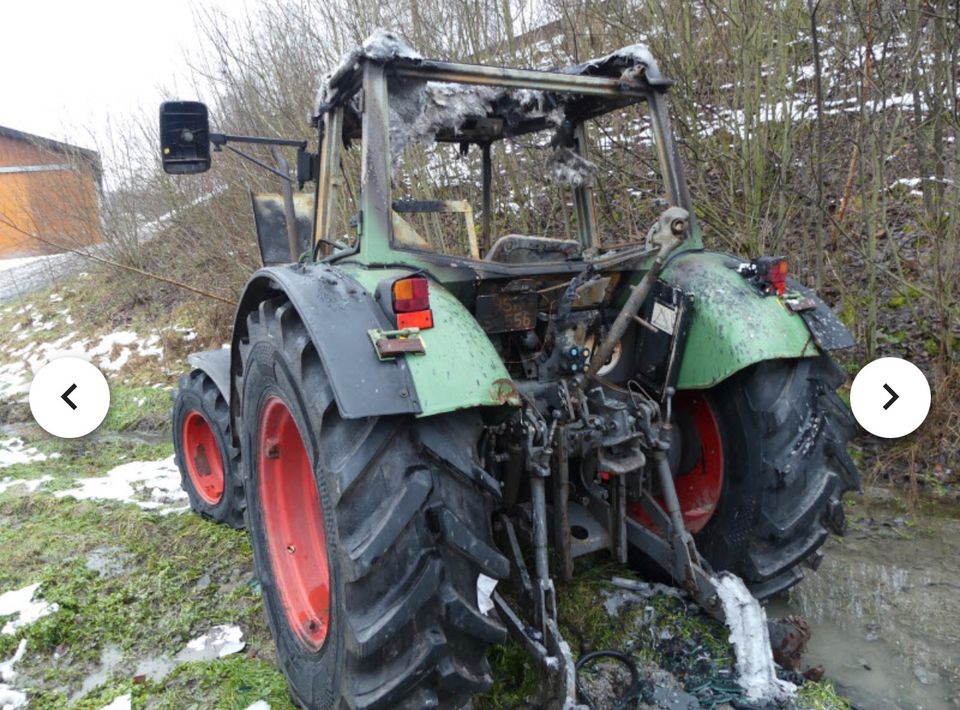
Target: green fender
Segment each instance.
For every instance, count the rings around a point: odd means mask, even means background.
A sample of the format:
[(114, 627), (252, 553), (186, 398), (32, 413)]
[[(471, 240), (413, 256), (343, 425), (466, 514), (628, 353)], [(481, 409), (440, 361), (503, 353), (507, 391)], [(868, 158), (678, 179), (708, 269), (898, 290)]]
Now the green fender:
[(693, 312), (676, 385), (677, 389), (698, 389), (709, 388), (748, 366), (764, 360), (818, 356), (819, 352), (815, 339), (803, 317), (787, 309), (778, 297), (761, 295), (758, 289), (735, 271), (738, 260), (722, 254), (707, 252), (685, 252), (671, 261), (661, 275), (663, 280), (694, 296)]
[[(430, 285), (430, 302), (434, 327), (420, 332), (425, 351), (424, 355), (406, 355), (406, 360), (422, 410), (417, 416), (424, 417), (479, 406), (520, 405), (519, 395), (500, 357), (489, 338), (471, 314), (456, 297), (432, 279)], [(410, 269), (370, 269), (344, 264), (342, 269), (370, 292), (375, 293), (380, 283), (411, 275)]]

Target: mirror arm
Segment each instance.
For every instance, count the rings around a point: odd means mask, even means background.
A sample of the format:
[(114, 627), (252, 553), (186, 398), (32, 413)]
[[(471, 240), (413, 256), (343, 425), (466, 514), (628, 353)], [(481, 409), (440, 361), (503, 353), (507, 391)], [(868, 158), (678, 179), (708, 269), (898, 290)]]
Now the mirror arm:
[[(232, 152), (266, 170), (274, 174), (288, 182), (292, 182), (292, 178), (279, 170), (240, 150), (228, 145), (224, 146)], [(219, 145), (216, 150), (220, 150)]]
[(272, 138), (252, 136), (239, 136), (217, 133), (210, 133), (209, 138), (210, 142), (219, 148), (226, 145), (228, 142), (297, 147), (302, 150), (306, 150), (307, 141), (303, 140)]

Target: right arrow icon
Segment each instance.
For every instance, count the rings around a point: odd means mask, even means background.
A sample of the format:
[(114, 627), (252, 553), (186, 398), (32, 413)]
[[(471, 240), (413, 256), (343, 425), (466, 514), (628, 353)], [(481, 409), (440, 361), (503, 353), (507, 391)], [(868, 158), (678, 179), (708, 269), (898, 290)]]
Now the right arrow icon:
[(885, 404), (883, 405), (883, 409), (886, 410), (895, 403), (899, 396), (886, 382), (883, 386), (884, 388), (891, 396), (890, 400)]

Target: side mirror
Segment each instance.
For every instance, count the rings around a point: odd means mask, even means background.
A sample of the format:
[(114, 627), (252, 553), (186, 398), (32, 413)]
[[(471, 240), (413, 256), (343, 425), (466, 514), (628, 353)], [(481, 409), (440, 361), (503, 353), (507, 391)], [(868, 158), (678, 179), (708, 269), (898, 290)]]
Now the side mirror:
[(162, 161), (164, 172), (171, 174), (185, 174), (206, 172), (210, 167), (210, 138), (207, 106), (203, 103), (191, 101), (162, 102), (159, 114)]

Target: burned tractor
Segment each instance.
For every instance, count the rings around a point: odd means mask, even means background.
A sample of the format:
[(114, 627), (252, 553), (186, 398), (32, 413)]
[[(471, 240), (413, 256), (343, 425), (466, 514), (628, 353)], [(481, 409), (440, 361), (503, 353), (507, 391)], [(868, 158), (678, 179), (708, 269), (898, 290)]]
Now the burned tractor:
[[(858, 474), (845, 449), (853, 421), (835, 391), (844, 378), (828, 352), (852, 345), (849, 333), (819, 298), (789, 277), (784, 259), (745, 259), (705, 250), (666, 112), (668, 81), (644, 46), (631, 46), (590, 62), (552, 71), (497, 68), (424, 59), (388, 33), (377, 33), (324, 79), (314, 117), (320, 148), (312, 154), (305, 143), (211, 133), (203, 104), (171, 101), (161, 107), (162, 152), (167, 173), (206, 171), (213, 148), (243, 142), (298, 148), (296, 178), (276, 150), (284, 193), (253, 197), (263, 268), (252, 275), (237, 306), (231, 348), (193, 355), (173, 412), (177, 457), (194, 510), (216, 521), (248, 528), (279, 661), (295, 700), (304, 707), (457, 707), (492, 683), (485, 650), (513, 635), (544, 665), (561, 703), (576, 696), (572, 659), (557, 627), (557, 596), (583, 556), (606, 553), (626, 565), (667, 573), (710, 613), (722, 617), (715, 574), (734, 572), (762, 599), (799, 582), (802, 564), (816, 566), (827, 534), (844, 532), (842, 493), (858, 486)], [(642, 234), (607, 221), (598, 202), (624, 209), (626, 197), (600, 193), (594, 148), (614, 145), (626, 135), (653, 157), (637, 162), (653, 209)], [(510, 160), (543, 199), (559, 196), (533, 233), (498, 229), (517, 209), (495, 159)], [(476, 187), (475, 201), (423, 195), (424, 176), (444, 174)], [(625, 110), (631, 118), (613, 140), (605, 119)], [(295, 182), (316, 184), (312, 194), (294, 193)], [(547, 156), (537, 166), (519, 154)], [(445, 148), (439, 160), (425, 151)]]

